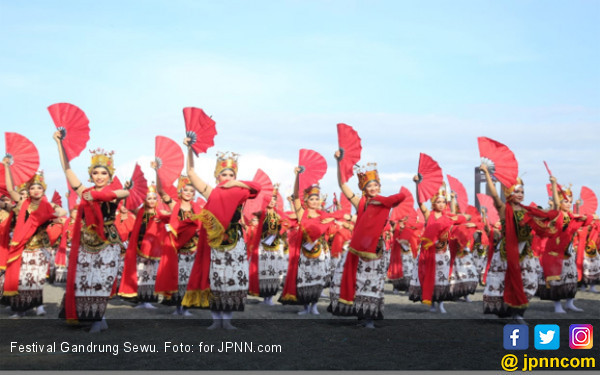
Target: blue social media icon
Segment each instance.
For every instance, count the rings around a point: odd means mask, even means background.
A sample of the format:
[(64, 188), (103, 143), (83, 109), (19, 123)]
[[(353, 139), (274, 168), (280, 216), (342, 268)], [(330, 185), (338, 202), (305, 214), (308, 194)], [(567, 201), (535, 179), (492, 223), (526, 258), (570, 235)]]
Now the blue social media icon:
[(503, 343), (504, 349), (509, 350), (524, 350), (528, 349), (529, 345), (529, 333), (527, 325), (517, 325), (509, 324), (504, 326), (503, 333)]
[(534, 331), (534, 345), (536, 349), (541, 350), (555, 350), (559, 349), (560, 343), (560, 329), (558, 325), (550, 324), (541, 324), (535, 326)]

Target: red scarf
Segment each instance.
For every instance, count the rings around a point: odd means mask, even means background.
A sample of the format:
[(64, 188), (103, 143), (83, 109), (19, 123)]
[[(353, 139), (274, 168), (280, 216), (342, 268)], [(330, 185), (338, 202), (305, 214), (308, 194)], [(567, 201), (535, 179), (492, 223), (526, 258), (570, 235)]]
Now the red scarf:
[(198, 245), (198, 249), (190, 275), (186, 294), (181, 305), (188, 306), (208, 307), (208, 297), (210, 293), (210, 268), (211, 248), (217, 248), (222, 244), (225, 233), (238, 207), (248, 199), (255, 198), (260, 191), (260, 185), (250, 181), (240, 181), (249, 187), (249, 189), (239, 187), (223, 188), (221, 183), (213, 189), (205, 206), (199, 216), (202, 225)]
[(511, 307), (518, 308), (523, 308), (527, 306), (528, 300), (524, 292), (520, 263), (520, 256), (514, 212), (511, 203), (505, 204), (505, 248), (507, 267), (505, 274), (505, 288), (503, 296), (504, 302)]
[(293, 303), (297, 302), (297, 275), (302, 242), (302, 233), (299, 227), (293, 226), (288, 231), (288, 251), (289, 259), (288, 268), (283, 289), (279, 301), (282, 303)]
[[(360, 199), (357, 212), (357, 219), (349, 249), (344, 265), (344, 269), (340, 286), (340, 292), (339, 303), (353, 304), (356, 291), (356, 274), (360, 257), (369, 261), (377, 258), (376, 250), (381, 236), (386, 224), (391, 209), (401, 203), (405, 198), (404, 193), (399, 193), (388, 197), (378, 196), (368, 199), (364, 196)], [(369, 204), (372, 200), (381, 204)]]
[(63, 226), (62, 230), (61, 239), (57, 253), (55, 259), (55, 265), (58, 266), (66, 267), (66, 254), (67, 244), (69, 237), (72, 237), (72, 231), (74, 227), (74, 224), (70, 218), (68, 218), (66, 223)]
[(78, 256), (81, 238), (81, 231), (84, 217), (86, 227), (95, 231), (102, 240), (106, 241), (106, 237), (104, 231), (104, 221), (101, 206), (101, 202), (109, 202), (117, 198), (115, 192), (105, 187), (101, 190), (97, 191), (92, 188), (85, 189), (82, 195), (86, 192), (90, 192), (93, 199), (92, 201), (82, 199), (77, 211), (77, 215), (74, 226), (67, 274), (67, 280), (65, 296), (65, 313), (67, 321), (75, 323), (78, 321), (75, 301), (76, 271), (77, 273)]
[(37, 231), (39, 227), (54, 218), (54, 209), (44, 196), (40, 201), (38, 208), (34, 211), (30, 213), (28, 218), (26, 219), (28, 209), (31, 203), (30, 197), (24, 201), (20, 209), (17, 219), (12, 238), (9, 245), (8, 252), (7, 266), (5, 275), (4, 296), (12, 296), (18, 294), (18, 286), (23, 252), (27, 243)]
[(178, 251), (196, 235), (199, 223), (195, 217), (201, 210), (192, 204), (191, 207), (192, 211), (195, 215), (190, 219), (180, 220), (179, 215), (181, 205), (181, 201), (177, 200), (175, 205), (171, 213), (166, 235), (163, 236), (162, 251), (156, 278), (155, 287), (155, 292), (163, 295), (169, 298), (174, 293), (178, 292), (178, 280), (179, 266)]
[(160, 259), (162, 250), (162, 242), (165, 235), (164, 225), (156, 220), (160, 218), (155, 214), (149, 216), (146, 225), (146, 229), (142, 240), (141, 247), (138, 246), (138, 239), (146, 209), (142, 207), (138, 212), (131, 234), (124, 260), (124, 266), (118, 295), (126, 297), (133, 297), (137, 296), (138, 286), (137, 259), (138, 254), (144, 258), (155, 259)]

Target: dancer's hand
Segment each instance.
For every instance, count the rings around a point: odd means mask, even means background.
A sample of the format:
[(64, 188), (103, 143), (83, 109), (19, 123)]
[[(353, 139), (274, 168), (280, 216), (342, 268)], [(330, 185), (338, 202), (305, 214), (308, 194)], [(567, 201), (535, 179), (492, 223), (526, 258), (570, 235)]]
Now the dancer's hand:
[(338, 149), (334, 154), (335, 159), (339, 161), (341, 160), (341, 150)]
[(61, 143), (62, 141), (62, 133), (58, 130), (53, 133), (53, 138), (57, 143)]

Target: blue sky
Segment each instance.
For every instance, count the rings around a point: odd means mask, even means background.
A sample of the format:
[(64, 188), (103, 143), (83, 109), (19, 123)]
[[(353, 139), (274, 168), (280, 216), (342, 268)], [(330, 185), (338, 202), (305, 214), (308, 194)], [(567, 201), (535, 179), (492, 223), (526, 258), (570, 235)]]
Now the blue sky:
[[(91, 137), (88, 148), (114, 149), (118, 175), (124, 180), (139, 160), (146, 172), (154, 151), (154, 135), (165, 135), (180, 143), (184, 135), (183, 106), (201, 107), (216, 120), (218, 133), (214, 147), (196, 163), (202, 176), (211, 183), (216, 150), (240, 152), (240, 178), (251, 179), (258, 166), (289, 190), (300, 147), (315, 149), (327, 158), (330, 168), (322, 186), (333, 193), (335, 186), (336, 122), (351, 124), (363, 139), (363, 162), (377, 161), (386, 195), (396, 192), (402, 184), (413, 190), (412, 175), (416, 172), (419, 152), (426, 152), (439, 162), (444, 172), (460, 179), (473, 197), (473, 169), (479, 162), (476, 137), (487, 136), (506, 144), (515, 152), (526, 187), (526, 201), (545, 202), (547, 176), (541, 160), (546, 160), (561, 183), (573, 183), (576, 193), (583, 184), (600, 193), (600, 135), (600, 3), (593, 1), (334, 1), (40, 1), (16, 2), (0, 0), (0, 130), (23, 133), (38, 146), (51, 191), (65, 189), (55, 146), (51, 139), (53, 125), (45, 107), (56, 102), (71, 102), (84, 110), (90, 119)], [(89, 159), (85, 151), (72, 165), (83, 180)]]

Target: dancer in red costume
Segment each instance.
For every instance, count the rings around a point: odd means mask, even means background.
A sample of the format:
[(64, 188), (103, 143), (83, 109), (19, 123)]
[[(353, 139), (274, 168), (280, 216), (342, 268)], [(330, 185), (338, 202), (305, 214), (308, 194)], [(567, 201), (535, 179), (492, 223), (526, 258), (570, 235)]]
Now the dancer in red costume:
[(249, 268), (246, 247), (240, 222), (242, 215), (242, 206), (247, 199), (256, 197), (260, 190), (260, 186), (250, 181), (236, 181), (238, 169), (237, 154), (219, 153), (214, 173), (217, 183), (216, 187), (211, 187), (198, 176), (194, 170), (193, 152), (190, 143), (190, 138), (185, 138), (184, 143), (188, 148), (187, 171), (193, 186), (208, 201), (198, 217), (202, 223), (196, 258), (182, 305), (210, 308), (213, 320), (208, 329), (224, 328), (235, 329), (231, 322), (233, 311), (243, 311), (248, 291), (248, 276)]
[(522, 180), (518, 178), (516, 184), (508, 188), (504, 188), (506, 203), (502, 202), (488, 170), (487, 164), (481, 163), (480, 170), (484, 173), (488, 187), (499, 215), (502, 228), (502, 238), (489, 252), (488, 257), (492, 257), (490, 267), (487, 276), (483, 298), (484, 314), (495, 314), (501, 317), (511, 316), (518, 321), (522, 321), (524, 312), (528, 306), (529, 300), (535, 295), (537, 288), (537, 272), (539, 266), (531, 248), (532, 235), (530, 226), (526, 224), (525, 217), (527, 213), (525, 206), (521, 204), (524, 198), (524, 189)]
[(591, 223), (593, 217), (574, 215), (571, 211), (573, 199), (571, 189), (557, 188), (557, 182), (555, 176), (550, 176), (554, 205), (558, 210), (551, 210), (545, 213), (544, 222), (532, 220), (532, 225), (542, 225), (542, 231), (549, 237), (541, 259), (543, 278), (543, 283), (540, 283), (538, 293), (541, 299), (554, 301), (555, 313), (566, 313), (559, 300), (566, 299), (565, 309), (576, 311), (584, 311), (574, 305), (574, 300), (577, 290), (577, 275), (576, 252), (573, 246), (573, 238), (578, 229)]
[(156, 276), (162, 252), (162, 245), (166, 235), (165, 224), (170, 217), (168, 212), (162, 213), (158, 212), (158, 196), (156, 186), (150, 185), (148, 189), (143, 207), (138, 211), (131, 234), (124, 262), (124, 267), (119, 289), (119, 295), (128, 298), (136, 298), (138, 304), (135, 308), (157, 309), (150, 303), (158, 300), (155, 289)]
[[(446, 313), (444, 306), (444, 301), (449, 299), (450, 254), (448, 242), (450, 229), (453, 225), (465, 223), (467, 218), (463, 215), (451, 215), (447, 209), (447, 192), (443, 186), (431, 199), (432, 212), (419, 200), (420, 195), (417, 190), (417, 202), (425, 218), (425, 228), (421, 240), (419, 254), (409, 289), (409, 299), (415, 302), (420, 301), (431, 306), (430, 311), (436, 312), (435, 302), (438, 303), (440, 313)], [(414, 180), (418, 188), (419, 177), (415, 175)]]
[(43, 304), (43, 287), (46, 282), (46, 278), (50, 257), (50, 242), (46, 229), (52, 220), (67, 213), (61, 209), (55, 210), (45, 196), (46, 185), (42, 174), (36, 174), (27, 184), (27, 199), (15, 191), (12, 178), (10, 159), (6, 156), (3, 160), (5, 171), (6, 187), (13, 201), (18, 202), (12, 214), (17, 216), (12, 237), (8, 245), (6, 259), (7, 261), (3, 297), (9, 297), (11, 308), (14, 313), (13, 318), (19, 318), (25, 315), (26, 311), (32, 308), (36, 309), (36, 315), (45, 315)]
[[(372, 163), (358, 170), (359, 188), (362, 192), (362, 198), (357, 197), (342, 179), (338, 164), (338, 182), (342, 191), (357, 211), (357, 220), (348, 250), (340, 260), (334, 274), (330, 296), (330, 304), (327, 310), (335, 315), (352, 315), (365, 320), (365, 328), (375, 328), (373, 320), (378, 319), (383, 319), (385, 279), (389, 263), (389, 251), (386, 251), (384, 240), (384, 231), (391, 209), (401, 203), (406, 198), (403, 192), (388, 197), (380, 196), (380, 179), (374, 163)], [(339, 150), (334, 154), (339, 163), (342, 151)]]
[(121, 252), (122, 244), (114, 224), (115, 217), (119, 200), (129, 196), (129, 190), (111, 190), (109, 186), (115, 171), (112, 154), (99, 149), (92, 152), (91, 164), (87, 171), (94, 186), (90, 188), (85, 188), (71, 168), (62, 143), (61, 132), (57, 131), (52, 135), (57, 144), (62, 167), (68, 182), (73, 190), (82, 198), (78, 211), (69, 258), (66, 291), (60, 316), (71, 322), (79, 320), (93, 320), (90, 332), (96, 332), (108, 328), (104, 316), (107, 304), (117, 273), (118, 258)]
[(282, 304), (289, 304), (304, 305), (304, 309), (297, 313), (301, 315), (310, 314), (319, 315), (317, 304), (325, 285), (329, 269), (326, 254), (328, 247), (325, 235), (330, 225), (333, 225), (335, 218), (329, 214), (321, 210), (320, 189), (318, 185), (312, 185), (305, 189), (303, 196), (303, 203), (300, 199), (299, 184), (299, 174), (303, 170), (297, 166), (294, 171), (296, 175), (294, 187), (294, 197), (293, 204), (298, 220), (298, 231), (289, 236), (290, 256), (290, 261), (284, 289), (279, 300)]

